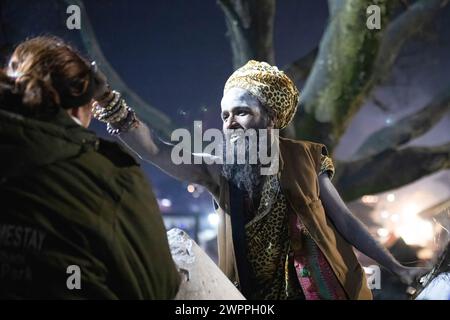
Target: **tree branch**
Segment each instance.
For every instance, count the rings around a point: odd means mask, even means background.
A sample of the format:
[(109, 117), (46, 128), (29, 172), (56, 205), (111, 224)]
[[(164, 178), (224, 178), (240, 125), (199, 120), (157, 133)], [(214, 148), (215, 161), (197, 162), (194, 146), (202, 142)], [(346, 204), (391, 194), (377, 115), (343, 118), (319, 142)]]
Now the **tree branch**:
[(377, 108), (384, 112), (388, 112), (390, 108), (389, 107), (387, 104), (380, 99), (373, 93), (372, 94), (370, 97), (370, 98), (373, 102)]
[[(330, 148), (336, 143), (344, 131), (346, 126), (363, 101), (360, 96), (373, 70), (374, 62), (381, 40), (382, 30), (369, 30), (366, 25), (366, 18), (365, 14), (367, 7), (374, 2), (370, 0), (347, 0), (334, 3), (332, 17), (320, 43), (318, 55), (310, 74), (305, 84), (301, 100), (301, 107), (309, 117), (296, 116), (295, 125), (297, 132), (297, 137), (303, 138), (309, 136), (331, 136), (328, 140), (332, 144)], [(386, 25), (391, 15), (395, 1), (384, 0), (377, 2), (381, 9), (381, 22)], [(320, 123), (327, 123), (333, 132), (322, 133)]]
[(243, 65), (248, 60), (248, 57), (254, 56), (254, 53), (247, 38), (248, 38), (247, 32), (243, 25), (242, 19), (239, 15), (236, 8), (233, 5), (232, 0), (218, 0), (218, 4), (224, 12), (226, 24), (228, 29), (227, 36), (229, 40), (232, 52), (232, 56), (233, 64), (234, 68), (236, 69)]
[(232, 51), (234, 69), (238, 68), (244, 64), (249, 60), (254, 59), (261, 61), (266, 61), (272, 64), (274, 63), (273, 36), (273, 26), (275, 11), (275, 0), (218, 0), (218, 4), (224, 13), (228, 31), (228, 35)]
[[(373, 1), (350, 0), (343, 2), (339, 1), (333, 4), (333, 16), (320, 44), (318, 56), (303, 91), (302, 106), (308, 115), (305, 120), (297, 116), (295, 125), (298, 137), (321, 135), (330, 136), (329, 143), (337, 143), (354, 115), (360, 108), (371, 91), (389, 72), (398, 55), (403, 44), (421, 29), (425, 23), (429, 22), (443, 6), (447, 4), (448, 0), (421, 0), (415, 3), (388, 25), (389, 19), (398, 2), (394, 1), (382, 1), (378, 4), (381, 8), (382, 15), (381, 20), (383, 25), (389, 26), (381, 31), (369, 30), (365, 25), (365, 20), (360, 15)], [(320, 123), (331, 123), (332, 132), (323, 134), (318, 131)], [(304, 128), (313, 128), (314, 132), (306, 132)], [(305, 122), (311, 124), (305, 126)]]
[(328, 6), (330, 19), (331, 17), (332, 19), (339, 10), (339, 8), (341, 8), (343, 4), (343, 1), (347, 1), (345, 0), (328, 0)]
[(238, 28), (240, 32), (244, 32), (244, 28), (243, 28), (241, 19), (238, 14), (230, 0), (218, 0), (217, 2), (223, 11), (225, 15), (227, 20)]
[(422, 30), (425, 24), (429, 23), (443, 7), (447, 4), (449, 0), (422, 0), (416, 2), (412, 5), (388, 25), (387, 29), (380, 45), (379, 53), (377, 56), (371, 79), (369, 86), (366, 90), (370, 90), (375, 85), (379, 83), (389, 75), (393, 65), (399, 54), (401, 49), (408, 39)]
[(383, 128), (370, 135), (357, 150), (354, 155), (354, 159), (365, 157), (379, 153), (387, 149), (394, 148), (405, 144), (429, 131), (450, 109), (450, 88), (447, 87), (426, 106), (417, 112), (407, 116), (391, 126)]
[(81, 10), (82, 22), (82, 26), (80, 33), (82, 41), (88, 54), (96, 60), (100, 67), (107, 77), (111, 86), (122, 93), (123, 97), (125, 97), (129, 105), (135, 109), (140, 119), (149, 124), (152, 128), (165, 137), (170, 137), (171, 132), (176, 128), (171, 119), (164, 114), (147, 103), (126, 84), (105, 57), (99, 44), (90, 22), (82, 0), (65, 0), (66, 3), (71, 5), (74, 4), (79, 6)]
[(288, 76), (295, 82), (305, 82), (311, 70), (318, 53), (318, 48), (316, 47), (307, 54), (288, 65), (283, 68)]
[(350, 201), (367, 194), (373, 194), (403, 186), (436, 171), (450, 168), (450, 142), (441, 146), (429, 147), (410, 147), (399, 150), (391, 149), (386, 150), (374, 156), (358, 160), (347, 162), (336, 162), (337, 168), (334, 183), (342, 196), (346, 201)]

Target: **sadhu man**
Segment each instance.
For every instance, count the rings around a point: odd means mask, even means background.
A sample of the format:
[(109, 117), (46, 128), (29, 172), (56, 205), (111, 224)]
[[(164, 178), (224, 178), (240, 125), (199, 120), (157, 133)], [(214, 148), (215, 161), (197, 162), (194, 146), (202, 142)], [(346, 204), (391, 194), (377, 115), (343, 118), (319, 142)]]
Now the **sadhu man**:
[[(372, 295), (367, 285), (365, 274), (354, 253), (353, 246), (408, 283), (425, 270), (404, 267), (395, 260), (381, 244), (372, 237), (364, 226), (348, 209), (331, 182), (334, 172), (333, 164), (323, 144), (277, 137), (279, 144), (279, 170), (270, 174), (261, 174), (261, 163), (222, 164), (209, 161), (195, 162), (200, 164), (175, 163), (171, 157), (172, 145), (161, 142), (144, 123), (140, 122), (130, 107), (121, 120), (113, 119), (112, 108), (98, 103), (95, 110), (97, 118), (108, 123), (109, 133), (118, 134), (123, 141), (142, 158), (149, 161), (176, 178), (205, 186), (213, 196), (220, 219), (218, 235), (219, 266), (248, 299), (371, 299)], [(298, 104), (299, 93), (293, 82), (275, 66), (252, 60), (232, 74), (225, 85), (221, 106), (221, 114), (226, 145), (231, 145), (242, 137), (232, 131), (246, 132), (253, 129), (266, 129), (270, 132), (285, 128), (293, 118)], [(120, 93), (112, 92), (111, 99)]]

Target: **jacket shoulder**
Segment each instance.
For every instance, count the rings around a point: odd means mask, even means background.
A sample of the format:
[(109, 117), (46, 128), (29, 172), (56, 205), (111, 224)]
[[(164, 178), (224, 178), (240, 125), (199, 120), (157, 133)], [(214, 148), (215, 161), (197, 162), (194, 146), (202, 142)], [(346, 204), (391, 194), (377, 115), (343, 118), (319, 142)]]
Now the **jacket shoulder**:
[(288, 148), (296, 148), (302, 150), (321, 154), (328, 155), (327, 147), (323, 144), (305, 140), (298, 140), (281, 137), (280, 136), (280, 141), (281, 145), (283, 145)]
[(114, 142), (99, 138), (99, 144), (97, 152), (111, 161), (115, 166), (120, 167), (137, 166), (139, 165), (135, 158), (122, 146), (116, 142)]
[[(280, 137), (280, 147), (282, 154), (288, 154), (295, 158), (304, 160), (309, 159), (310, 163), (318, 174), (320, 171), (321, 165), (322, 155), (328, 155), (327, 147), (323, 144), (305, 140), (297, 140), (286, 138)], [(305, 165), (305, 162), (302, 163)]]

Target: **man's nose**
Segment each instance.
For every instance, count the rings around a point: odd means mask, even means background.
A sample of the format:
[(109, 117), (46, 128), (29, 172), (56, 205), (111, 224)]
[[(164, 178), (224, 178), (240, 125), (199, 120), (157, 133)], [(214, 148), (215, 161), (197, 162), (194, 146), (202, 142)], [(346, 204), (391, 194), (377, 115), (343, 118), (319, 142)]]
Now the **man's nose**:
[(236, 122), (233, 116), (229, 116), (225, 124), (225, 128), (228, 129), (236, 129), (240, 128), (239, 124)]

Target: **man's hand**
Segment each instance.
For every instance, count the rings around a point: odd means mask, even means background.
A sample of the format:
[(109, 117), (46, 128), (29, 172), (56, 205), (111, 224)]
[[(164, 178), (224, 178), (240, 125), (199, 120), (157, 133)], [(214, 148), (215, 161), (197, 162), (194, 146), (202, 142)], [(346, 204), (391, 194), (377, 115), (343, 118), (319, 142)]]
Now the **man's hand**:
[(415, 283), (420, 280), (421, 277), (425, 275), (432, 270), (430, 269), (432, 268), (422, 267), (411, 267), (399, 266), (395, 273), (403, 283), (410, 286), (414, 286)]

